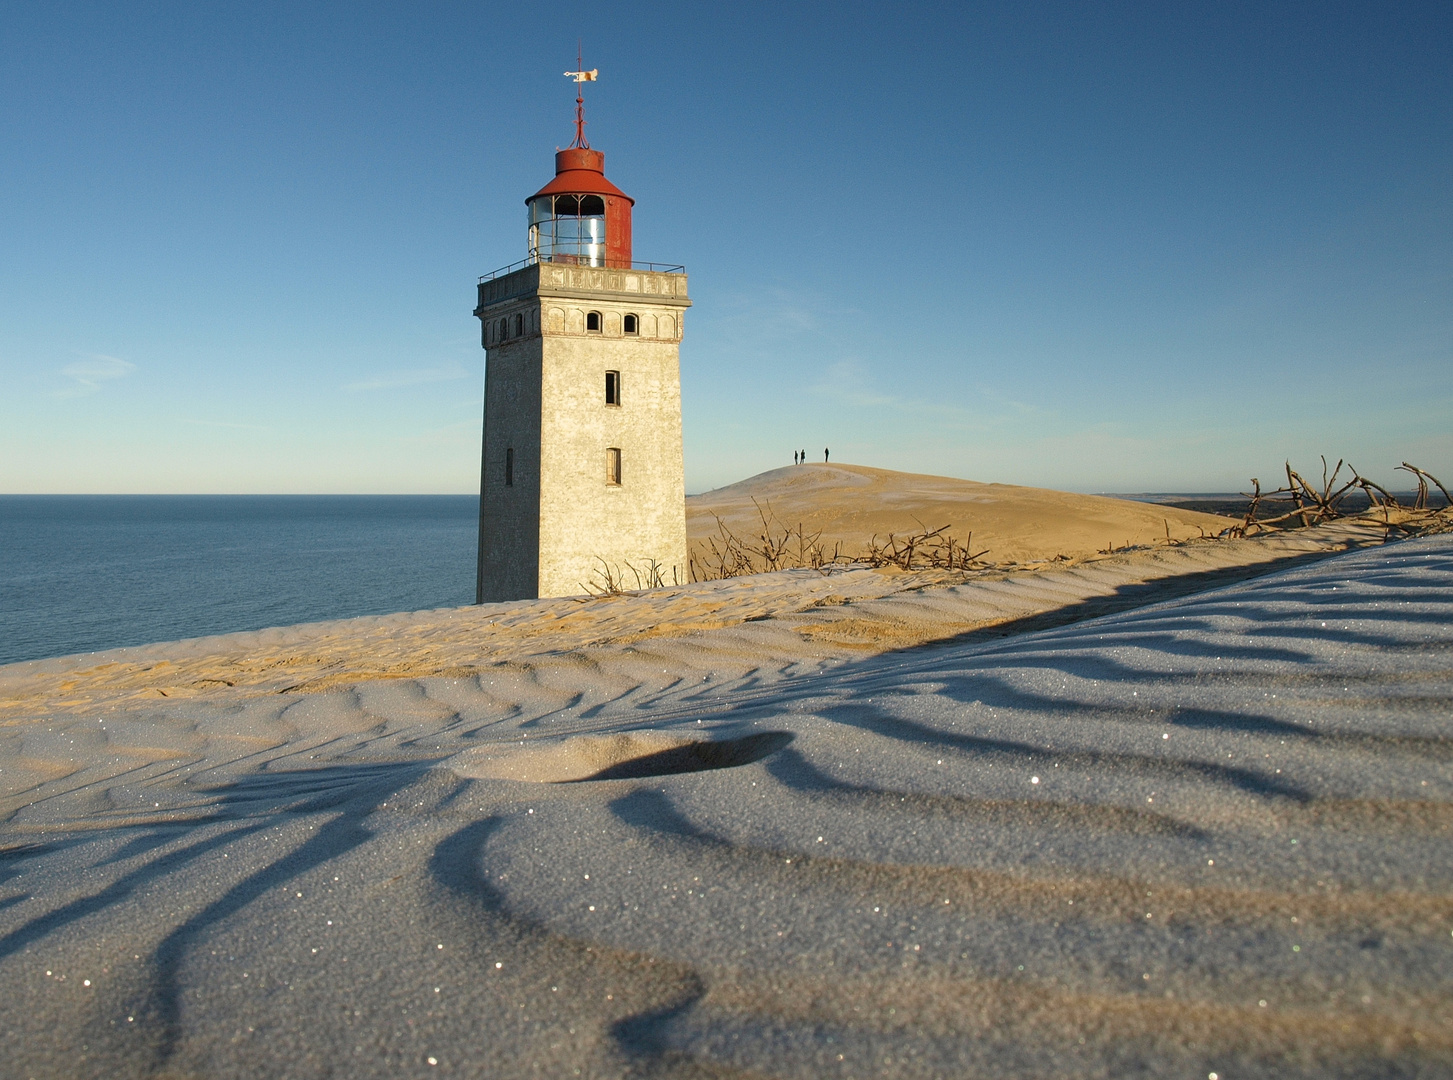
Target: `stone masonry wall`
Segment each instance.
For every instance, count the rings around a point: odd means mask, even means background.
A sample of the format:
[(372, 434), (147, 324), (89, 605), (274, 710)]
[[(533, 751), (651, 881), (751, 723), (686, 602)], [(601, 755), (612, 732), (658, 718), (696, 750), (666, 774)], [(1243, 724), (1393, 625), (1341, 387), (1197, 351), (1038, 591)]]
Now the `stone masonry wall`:
[[(607, 572), (627, 589), (647, 585), (653, 560), (665, 584), (687, 579), (678, 346), (686, 300), (686, 275), (541, 265), (481, 286), (479, 314), (488, 351), (481, 526), (486, 600), (579, 594), (603, 586)], [(512, 444), (515, 451), (515, 486), (503, 487), (503, 451)], [(615, 486), (607, 475), (608, 450), (621, 451), (622, 482)], [(619, 372), (620, 405), (606, 402), (606, 372)], [(600, 314), (599, 330), (586, 329), (591, 311)], [(636, 333), (626, 332), (628, 314), (636, 317)]]
[[(482, 598), (485, 602), (529, 598), (538, 596), (540, 499), (541, 338), (537, 335), (491, 347), (487, 356), (481, 489)], [(506, 454), (514, 449), (513, 485), (505, 486)]]

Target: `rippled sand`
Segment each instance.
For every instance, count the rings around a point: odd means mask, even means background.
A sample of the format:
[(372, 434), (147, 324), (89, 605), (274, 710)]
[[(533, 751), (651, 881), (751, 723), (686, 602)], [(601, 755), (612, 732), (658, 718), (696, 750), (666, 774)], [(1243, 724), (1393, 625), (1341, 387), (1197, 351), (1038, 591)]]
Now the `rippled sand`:
[(1381, 545), (1379, 532), (1349, 525), (1234, 543), (1172, 547), (979, 575), (794, 572), (597, 601), (543, 601), (318, 624), (0, 667), (0, 788), (5, 794), (0, 900), (0, 1056), (13, 1076), (1209, 1076), (1453, 1076), (1453, 741), (1453, 542), (1446, 536)]

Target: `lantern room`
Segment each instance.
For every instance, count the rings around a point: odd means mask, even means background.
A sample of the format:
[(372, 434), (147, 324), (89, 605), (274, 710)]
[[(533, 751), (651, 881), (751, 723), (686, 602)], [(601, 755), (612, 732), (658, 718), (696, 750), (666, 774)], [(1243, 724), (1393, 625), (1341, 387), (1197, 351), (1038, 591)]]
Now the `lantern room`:
[(631, 219), (633, 200), (604, 177), (604, 153), (587, 147), (576, 146), (556, 152), (556, 177), (528, 200), (529, 250), (531, 260), (593, 266), (630, 268), (632, 258)]

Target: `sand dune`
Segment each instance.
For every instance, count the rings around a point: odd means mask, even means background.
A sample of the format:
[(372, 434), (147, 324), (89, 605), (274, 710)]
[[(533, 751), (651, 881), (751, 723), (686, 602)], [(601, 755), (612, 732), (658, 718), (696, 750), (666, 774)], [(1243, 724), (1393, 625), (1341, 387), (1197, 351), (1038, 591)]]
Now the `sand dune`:
[(504, 603), (333, 621), (126, 648), (0, 667), (0, 721), (52, 713), (87, 715), (163, 701), (234, 702), (265, 694), (305, 695), (340, 690), (372, 679), (469, 678), (504, 667), (533, 670), (577, 649), (620, 648), (662, 637), (687, 637), (766, 621), (795, 634), (794, 653), (803, 659), (882, 651), (971, 634), (1000, 636), (1083, 619), (1227, 583), (1294, 563), (1383, 542), (1383, 530), (1356, 521), (1321, 528), (1272, 534), (1245, 540), (1152, 547), (1083, 558), (970, 571), (867, 569), (789, 571), (694, 584), (633, 595)]
[(820, 533), (827, 549), (841, 541), (844, 553), (855, 554), (876, 534), (880, 539), (892, 533), (902, 536), (946, 525), (961, 539), (972, 532), (975, 551), (987, 548), (991, 562), (1016, 563), (1090, 554), (1110, 548), (1153, 544), (1169, 535), (1176, 540), (1219, 532), (1232, 522), (1218, 516), (1112, 498), (891, 471), (860, 466), (814, 463), (775, 470), (687, 499), (689, 540), (697, 546), (716, 530), (718, 517), (739, 537), (752, 536), (760, 527), (758, 507), (767, 507), (786, 527)]
[(0, 1058), (12, 1076), (1160, 1077), (1453, 1076), (1453, 537), (1384, 544), (1382, 530), (1349, 523), (1244, 541), (1166, 546), (1002, 572), (783, 572), (587, 602), (539, 601), (321, 623), (0, 667), (0, 977)]

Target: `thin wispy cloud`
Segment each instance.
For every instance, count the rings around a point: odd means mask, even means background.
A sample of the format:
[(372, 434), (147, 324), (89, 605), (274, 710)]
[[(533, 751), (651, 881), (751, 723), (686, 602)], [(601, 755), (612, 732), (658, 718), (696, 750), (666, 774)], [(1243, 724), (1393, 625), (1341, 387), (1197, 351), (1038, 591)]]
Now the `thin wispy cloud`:
[[(833, 364), (826, 370), (825, 377), (809, 387), (811, 393), (836, 405), (896, 412), (919, 418), (939, 418), (962, 426), (966, 429), (979, 429), (1012, 420), (1048, 417), (1045, 412), (1027, 403), (1008, 398), (988, 388), (979, 392), (981, 402), (978, 408), (965, 407), (948, 400), (922, 398), (890, 393), (880, 390), (868, 365), (857, 359), (847, 359)], [(992, 404), (998, 408), (983, 408), (984, 404)]]
[(480, 437), (480, 428), (477, 419), (440, 426), (436, 428), (407, 435), (396, 436), (395, 442), (408, 445), (478, 448)]
[(346, 389), (352, 392), (362, 392), (398, 388), (423, 384), (464, 379), (470, 377), (471, 372), (460, 365), (443, 368), (414, 369), (376, 374), (355, 382), (347, 384)]
[(261, 432), (268, 432), (272, 429), (262, 426), (232, 422), (206, 420), (187, 418), (181, 418), (180, 423), (195, 426)]
[(777, 342), (786, 336), (822, 334), (824, 328), (853, 323), (863, 317), (857, 309), (840, 303), (835, 297), (773, 289), (766, 289), (740, 293), (723, 299), (715, 319), (715, 331), (737, 342), (745, 340)]
[(135, 370), (136, 365), (126, 360), (103, 354), (86, 354), (84, 358), (62, 368), (62, 373), (73, 381), (73, 385), (57, 392), (55, 396), (64, 398), (88, 395), (99, 391), (103, 383), (121, 378)]

